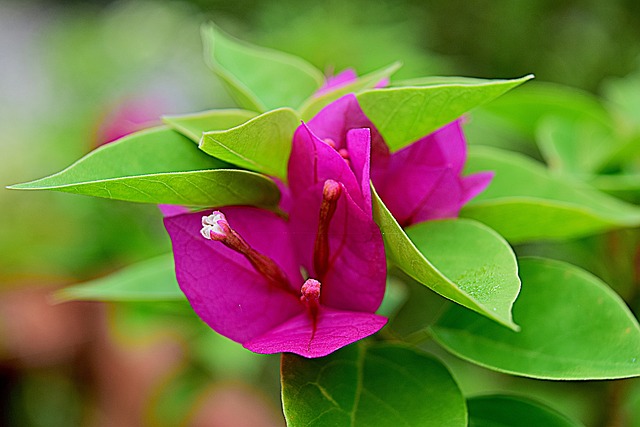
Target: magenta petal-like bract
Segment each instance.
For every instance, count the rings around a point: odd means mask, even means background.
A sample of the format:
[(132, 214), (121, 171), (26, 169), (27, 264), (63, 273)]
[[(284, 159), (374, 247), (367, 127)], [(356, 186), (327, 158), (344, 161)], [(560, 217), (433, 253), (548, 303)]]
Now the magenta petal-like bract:
[(357, 79), (357, 75), (354, 69), (348, 68), (337, 74), (333, 76), (328, 77), (325, 82), (323, 86), (318, 89), (315, 94), (317, 96), (339, 88), (344, 86), (353, 82)]
[(386, 323), (387, 319), (377, 314), (336, 310), (329, 308), (322, 308), (319, 314), (314, 332), (311, 319), (304, 313), (296, 316), (272, 330), (246, 343), (245, 347), (254, 352), (268, 354), (283, 352), (291, 352), (308, 357), (320, 357), (330, 354), (338, 349), (370, 335), (381, 329)]
[(460, 120), (456, 120), (397, 152), (392, 154), (383, 168), (379, 168), (374, 183), (382, 199), (401, 225), (405, 226), (428, 220), (457, 217), (462, 206), (486, 187), (492, 178), (492, 173), (481, 173), (465, 177), (461, 176), (466, 158), (466, 143), (462, 132)]
[[(380, 305), (384, 294), (386, 275), (386, 263), (382, 238), (380, 231), (369, 215), (365, 214), (346, 192), (338, 201), (335, 213), (329, 227), (329, 253), (330, 267), (325, 276), (320, 279), (323, 284), (321, 303), (338, 309), (367, 312), (374, 312)], [(301, 258), (301, 262), (311, 277), (319, 277), (321, 273), (316, 270), (313, 263), (314, 251), (314, 239), (318, 225), (318, 213), (322, 199), (322, 184), (318, 184), (296, 199), (291, 215), (291, 226), (296, 252)]]
[(315, 135), (304, 123), (295, 132), (288, 168), (289, 185), (293, 199), (318, 183), (330, 179), (342, 183), (359, 206), (363, 206), (364, 198), (361, 192), (361, 187), (349, 166), (336, 150)]
[[(300, 303), (294, 293), (275, 288), (269, 285), (263, 277), (257, 273), (244, 257), (220, 243), (204, 239), (200, 234), (202, 212), (165, 218), (165, 226), (172, 240), (177, 280), (194, 310), (202, 320), (219, 333), (235, 341), (242, 343), (261, 335), (286, 321), (300, 312)], [(285, 271), (291, 282), (298, 285), (302, 283), (299, 267), (287, 236), (287, 223), (270, 212), (248, 207), (229, 207), (224, 209), (231, 225), (242, 234), (249, 243), (271, 257)]]

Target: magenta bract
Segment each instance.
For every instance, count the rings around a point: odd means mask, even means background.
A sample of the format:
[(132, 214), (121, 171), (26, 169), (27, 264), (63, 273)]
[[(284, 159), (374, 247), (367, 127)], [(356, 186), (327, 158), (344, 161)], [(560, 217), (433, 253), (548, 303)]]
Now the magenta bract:
[(385, 318), (375, 314), (383, 298), (386, 278), (386, 263), (381, 233), (372, 218), (369, 180), (370, 130), (353, 128), (345, 137), (345, 148), (342, 154), (314, 135), (304, 123), (295, 133), (289, 165), (289, 221), (270, 212), (251, 207), (225, 207), (204, 218), (202, 213), (165, 217), (165, 225), (172, 240), (178, 283), (200, 318), (216, 331), (258, 353), (292, 352), (307, 357), (321, 357), (380, 330), (386, 322)]
[(428, 220), (457, 217), (462, 206), (486, 188), (493, 176), (493, 172), (485, 172), (463, 177), (462, 172), (466, 158), (466, 144), (459, 119), (432, 133), (393, 154), (390, 153), (382, 137), (372, 122), (366, 117), (353, 94), (349, 94), (328, 105), (315, 116), (308, 124), (309, 129), (319, 137), (334, 141), (337, 151), (346, 146), (347, 136), (352, 129), (369, 128), (371, 133), (371, 177), (378, 193), (399, 223), (404, 226)]

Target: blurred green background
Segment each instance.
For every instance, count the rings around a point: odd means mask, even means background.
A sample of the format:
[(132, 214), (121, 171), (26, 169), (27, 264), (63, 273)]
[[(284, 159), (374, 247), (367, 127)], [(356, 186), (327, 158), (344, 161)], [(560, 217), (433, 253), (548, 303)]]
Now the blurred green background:
[[(157, 123), (161, 114), (183, 113), (234, 105), (202, 60), (199, 25), (211, 19), (234, 36), (301, 56), (329, 74), (352, 66), (361, 74), (400, 60), (405, 64), (396, 77), (401, 79), (431, 75), (459, 75), (495, 78), (535, 73), (538, 81), (567, 85), (585, 92), (563, 91), (615, 111), (622, 137), (632, 140), (640, 135), (640, 2), (633, 0), (565, 0), (397, 1), (331, 0), (325, 2), (236, 0), (232, 1), (0, 1), (0, 184), (6, 185), (31, 180), (60, 170), (114, 135)], [(0, 189), (0, 425), (15, 426), (283, 426), (278, 400), (278, 358), (252, 355), (205, 328), (184, 305), (71, 303), (50, 305), (50, 290), (107, 274), (124, 266), (170, 250), (157, 208), (59, 193), (9, 191)], [(560, 384), (514, 379), (451, 361), (456, 377), (478, 379), (461, 381), (464, 391), (532, 390), (539, 398), (590, 425), (632, 425), (631, 414), (640, 412), (639, 382)], [(521, 253), (550, 253), (578, 264), (601, 276), (638, 309), (637, 236), (633, 230), (565, 243), (518, 248)], [(469, 142), (491, 143), (521, 150), (541, 159), (531, 135), (514, 133), (496, 124), (501, 112), (488, 110), (471, 117)], [(606, 173), (637, 172), (638, 163), (611, 166)], [(630, 184), (622, 196), (637, 201), (636, 184)], [(614, 261), (602, 258), (613, 250), (620, 251)]]

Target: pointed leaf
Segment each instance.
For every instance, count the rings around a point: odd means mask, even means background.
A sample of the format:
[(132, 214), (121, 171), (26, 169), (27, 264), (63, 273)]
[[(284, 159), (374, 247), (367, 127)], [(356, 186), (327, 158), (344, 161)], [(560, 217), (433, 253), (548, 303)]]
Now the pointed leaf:
[(225, 130), (242, 124), (255, 117), (257, 113), (251, 111), (236, 109), (229, 109), (225, 110), (211, 110), (193, 114), (170, 116), (165, 116), (162, 118), (163, 122), (173, 129), (197, 143), (200, 141), (204, 132), (218, 130)]
[(64, 288), (55, 293), (55, 298), (59, 301), (82, 300), (111, 301), (186, 301), (185, 297), (179, 287), (175, 277), (173, 258), (172, 254), (166, 254), (130, 266), (108, 276), (77, 285)]
[(509, 80), (487, 80), (480, 83), (460, 83), (442, 84), (424, 87), (408, 87), (370, 90), (357, 95), (358, 100), (365, 114), (377, 127), (392, 151), (398, 150), (454, 120), (473, 108), (488, 102), (532, 78), (532, 74), (519, 79)]
[[(415, 244), (398, 224), (377, 194), (373, 192), (373, 201), (374, 219), (382, 231), (387, 258), (410, 276), (439, 294), (512, 329), (519, 328), (511, 319), (511, 306), (518, 293), (519, 283), (515, 258), (509, 246), (494, 232), (478, 223), (467, 221), (456, 221), (430, 222), (419, 224), (407, 231), (416, 238)], [(433, 233), (434, 246), (428, 241)], [(431, 255), (436, 262), (431, 263)]]
[(469, 427), (538, 427), (542, 426), (549, 427), (582, 427), (582, 424), (569, 418), (553, 409), (542, 404), (523, 397), (502, 395), (475, 396), (467, 401), (469, 416)]
[(265, 113), (239, 126), (226, 130), (208, 132), (204, 133), (199, 145), (200, 149), (210, 155), (240, 167), (271, 175), (286, 181), (287, 164), (291, 148), (293, 134), (299, 123), (298, 117), (294, 111), (288, 108), (282, 108)]
[(396, 345), (379, 345), (367, 347), (361, 344), (346, 347), (324, 358), (308, 359), (289, 354), (282, 354), (282, 396), (285, 415), (288, 427), (342, 426), (363, 427), (367, 426), (390, 427), (418, 425), (428, 427), (466, 426), (467, 418), (464, 399), (454, 380), (443, 364), (427, 355), (405, 347)]
[(249, 205), (275, 209), (280, 197), (279, 190), (274, 182), (263, 175), (243, 170), (220, 169), (200, 171), (164, 173), (72, 182), (70, 176), (73, 170), (67, 169), (60, 174), (28, 183), (15, 185), (9, 188), (31, 190), (51, 190), (133, 202), (143, 203), (197, 206)]
[(233, 38), (225, 34), (213, 25), (203, 28), (202, 36), (205, 47), (205, 56), (210, 66), (223, 81), (241, 107), (260, 112), (286, 106), (297, 107), (315, 91), (322, 83), (324, 78), (321, 72), (301, 58), (281, 52), (252, 45)]
[(401, 63), (397, 62), (387, 67), (362, 76), (358, 78), (353, 82), (319, 95), (314, 95), (305, 101), (299, 110), (302, 119), (306, 121), (312, 118), (324, 107), (334, 101), (349, 93), (357, 93), (365, 89), (373, 88), (379, 83), (387, 79), (401, 67)]
[(481, 221), (494, 229), (512, 243), (535, 239), (566, 238), (581, 236), (614, 228), (631, 227), (640, 224), (640, 209), (602, 193), (586, 185), (565, 177), (553, 176), (540, 164), (522, 155), (516, 153), (489, 147), (471, 146), (465, 171), (469, 173), (488, 170), (494, 171), (495, 175), (489, 187), (462, 209), (461, 215)]
[(176, 204), (198, 206), (216, 206), (229, 204), (274, 207), (279, 200), (279, 191), (271, 180), (261, 175), (242, 170), (216, 169), (229, 165), (200, 152), (192, 142), (178, 133), (165, 128), (155, 128), (128, 136), (110, 144), (98, 148), (59, 173), (34, 181), (9, 187), (14, 189), (37, 190), (51, 190), (144, 203)]
[(523, 288), (513, 308), (514, 319), (521, 327), (521, 331), (517, 333), (498, 326), (475, 313), (453, 306), (431, 328), (435, 339), (448, 350), (464, 359), (496, 371), (536, 378), (560, 380), (610, 379), (640, 376), (640, 326), (621, 298), (596, 277), (574, 266), (558, 261), (534, 258), (524, 258), (519, 261)]

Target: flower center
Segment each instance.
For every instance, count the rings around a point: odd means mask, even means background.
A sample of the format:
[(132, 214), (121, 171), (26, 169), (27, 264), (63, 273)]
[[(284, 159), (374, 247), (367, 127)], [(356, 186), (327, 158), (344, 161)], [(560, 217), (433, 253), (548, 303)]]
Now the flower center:
[(317, 316), (320, 304), (321, 283), (314, 279), (307, 279), (304, 283), (301, 288), (301, 292), (300, 301), (306, 306), (310, 314), (314, 320)]
[(220, 242), (229, 248), (243, 255), (255, 269), (260, 274), (268, 281), (270, 285), (295, 294), (286, 275), (274, 261), (269, 257), (257, 251), (248, 244), (229, 224), (224, 214), (219, 211), (213, 211), (211, 215), (202, 217), (202, 225), (201, 234), (207, 239)]
[(330, 222), (336, 210), (338, 201), (342, 193), (343, 188), (341, 184), (333, 180), (326, 180), (323, 189), (323, 199), (320, 208), (318, 228), (314, 248), (314, 267), (317, 277), (322, 281), (329, 268), (329, 228)]

